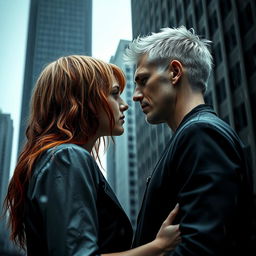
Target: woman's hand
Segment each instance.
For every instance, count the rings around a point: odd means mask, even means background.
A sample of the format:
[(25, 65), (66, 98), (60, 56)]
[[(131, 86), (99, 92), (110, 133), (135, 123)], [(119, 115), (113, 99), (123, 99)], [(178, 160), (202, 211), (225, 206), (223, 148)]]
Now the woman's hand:
[(178, 212), (179, 208), (178, 203), (173, 210), (170, 213), (160, 228), (158, 233), (154, 241), (157, 247), (161, 248), (164, 252), (172, 251), (181, 240), (179, 228), (179, 225), (171, 225), (174, 220)]

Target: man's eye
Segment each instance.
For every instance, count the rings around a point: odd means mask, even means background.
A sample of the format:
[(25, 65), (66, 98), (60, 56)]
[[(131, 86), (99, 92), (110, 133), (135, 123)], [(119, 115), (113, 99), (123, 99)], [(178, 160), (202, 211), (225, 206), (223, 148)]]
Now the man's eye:
[(141, 80), (141, 84), (144, 85), (147, 83), (148, 78), (142, 78)]

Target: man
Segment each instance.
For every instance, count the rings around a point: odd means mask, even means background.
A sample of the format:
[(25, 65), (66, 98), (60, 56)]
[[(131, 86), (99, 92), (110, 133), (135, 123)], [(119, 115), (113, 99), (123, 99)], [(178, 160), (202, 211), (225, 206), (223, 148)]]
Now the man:
[(221, 256), (250, 255), (244, 252), (247, 248), (249, 217), (249, 190), (242, 143), (232, 128), (218, 117), (211, 107), (205, 104), (204, 95), (212, 66), (212, 57), (208, 48), (210, 41), (201, 39), (192, 31), (182, 26), (178, 28), (166, 28), (157, 33), (148, 36), (135, 39), (126, 50), (125, 60), (136, 64), (135, 79), (136, 83), (133, 100), (139, 102), (146, 117), (146, 121), (151, 124), (167, 123), (174, 133), (166, 147), (148, 182), (137, 224), (137, 229), (134, 239), (133, 246), (138, 246), (153, 240), (162, 222), (177, 202), (180, 208), (177, 220), (180, 224), (182, 236), (182, 242), (177, 246), (172, 255), (187, 256), (203, 256), (212, 255)]

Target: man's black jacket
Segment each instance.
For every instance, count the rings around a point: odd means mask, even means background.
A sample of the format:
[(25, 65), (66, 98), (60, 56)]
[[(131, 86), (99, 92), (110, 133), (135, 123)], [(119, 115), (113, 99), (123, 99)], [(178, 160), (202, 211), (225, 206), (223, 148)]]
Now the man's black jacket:
[(181, 208), (175, 222), (179, 223), (182, 234), (182, 242), (177, 246), (172, 255), (178, 256), (203, 256), (214, 255), (218, 256), (237, 255), (245, 255), (247, 237), (249, 221), (249, 212), (248, 203), (249, 188), (243, 153), (243, 146), (239, 138), (229, 125), (217, 117), (209, 105), (199, 105), (186, 115), (182, 122), (172, 137), (156, 166), (147, 185), (140, 213), (138, 218), (137, 229), (133, 243), (133, 247), (144, 244), (154, 239), (162, 222), (178, 202)]

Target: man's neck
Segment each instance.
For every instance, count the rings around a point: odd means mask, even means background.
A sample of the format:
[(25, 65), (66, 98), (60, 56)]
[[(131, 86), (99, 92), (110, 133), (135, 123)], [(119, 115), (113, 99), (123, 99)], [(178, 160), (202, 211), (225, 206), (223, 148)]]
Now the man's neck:
[(194, 94), (187, 96), (189, 97), (182, 97), (177, 100), (173, 115), (174, 116), (170, 119), (174, 122), (168, 123), (168, 125), (173, 131), (177, 131), (176, 130), (186, 115), (196, 107), (199, 105), (204, 104), (205, 104), (205, 102), (202, 93), (192, 93)]

